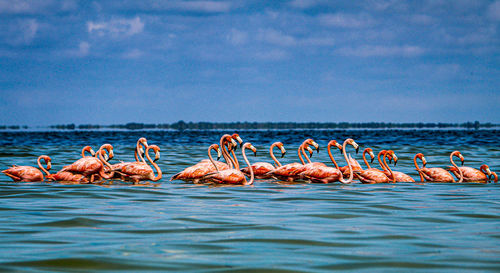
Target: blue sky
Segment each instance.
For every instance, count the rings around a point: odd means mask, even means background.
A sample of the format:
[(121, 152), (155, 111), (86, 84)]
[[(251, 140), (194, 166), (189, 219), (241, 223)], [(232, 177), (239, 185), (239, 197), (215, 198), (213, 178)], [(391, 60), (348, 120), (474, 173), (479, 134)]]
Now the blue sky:
[(73, 123), (109, 124), (130, 122), (167, 123), (178, 121), (328, 121), (455, 122), (471, 121), (500, 122), (500, 1), (461, 0), (453, 1), (402, 1), (396, 0), (334, 1), (312, 0), (272, 1), (239, 0), (235, 1), (82, 1), (72, 0), (20, 1), (0, 0), (0, 124), (43, 125)]

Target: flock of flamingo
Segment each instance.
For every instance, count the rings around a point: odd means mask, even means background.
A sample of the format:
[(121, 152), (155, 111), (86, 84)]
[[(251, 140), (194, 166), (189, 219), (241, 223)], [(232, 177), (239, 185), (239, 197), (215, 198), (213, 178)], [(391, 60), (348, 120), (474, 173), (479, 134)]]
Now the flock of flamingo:
[[(363, 169), (357, 160), (347, 155), (346, 149), (349, 144), (358, 154), (359, 146), (353, 139), (346, 139), (342, 145), (333, 139), (327, 144), (327, 151), (334, 168), (320, 162), (312, 162), (310, 158), (314, 152), (312, 147), (319, 153), (320, 147), (313, 139), (306, 139), (298, 148), (298, 156), (301, 163), (294, 163), (282, 165), (273, 153), (275, 146), (281, 150), (281, 158), (287, 153), (282, 142), (275, 142), (270, 146), (269, 153), (275, 165), (265, 162), (250, 163), (246, 155), (246, 149), (250, 149), (256, 155), (257, 149), (250, 143), (244, 143), (239, 134), (226, 134), (221, 137), (219, 144), (211, 144), (208, 149), (208, 158), (174, 175), (170, 180), (180, 180), (198, 183), (237, 184), (248, 185), (253, 184), (255, 179), (273, 179), (291, 182), (299, 181), (313, 183), (327, 183), (340, 182), (346, 184), (351, 183), (356, 179), (363, 183), (373, 184), (378, 183), (415, 182), (412, 177), (402, 172), (392, 170), (387, 162), (393, 162), (395, 167), (399, 157), (391, 150), (382, 150), (378, 153), (377, 158), (380, 169), (371, 167), (365, 155), (370, 156), (370, 162), (373, 163), (375, 156), (371, 148), (365, 148), (361, 156), (367, 168)], [(50, 174), (51, 164), (51, 157), (44, 155), (38, 157), (38, 167), (42, 170), (29, 166), (14, 166), (1, 172), (16, 181), (34, 182), (39, 181), (65, 181), (81, 183), (92, 183), (115, 179), (132, 182), (136, 184), (142, 181), (159, 181), (162, 177), (162, 171), (155, 162), (160, 159), (160, 148), (156, 145), (148, 145), (146, 138), (140, 138), (137, 142), (134, 155), (136, 161), (130, 162), (123, 162), (112, 165), (107, 162), (114, 157), (112, 144), (103, 144), (96, 153), (90, 146), (85, 146), (80, 153), (82, 157), (73, 163), (62, 168), (59, 172)], [(479, 170), (471, 167), (457, 166), (453, 160), (456, 156), (464, 165), (464, 158), (459, 151), (453, 151), (450, 155), (451, 166), (446, 169), (442, 168), (426, 168), (427, 163), (423, 153), (415, 154), (413, 161), (421, 182), (475, 182), (486, 183), (492, 180), (496, 183), (498, 179), (497, 173), (491, 171), (487, 165), (481, 165)], [(335, 160), (331, 150), (332, 145), (338, 148), (348, 165), (340, 167)], [(241, 168), (235, 152), (238, 147), (242, 147), (241, 152), (247, 167)], [(212, 159), (211, 150), (217, 151), (217, 160)], [(149, 154), (152, 149), (155, 155), (154, 161)], [(41, 160), (45, 160), (46, 168), (42, 167)], [(226, 163), (218, 161), (222, 156)], [(417, 160), (421, 161), (423, 166), (419, 167)], [(85, 155), (87, 151), (91, 156)]]

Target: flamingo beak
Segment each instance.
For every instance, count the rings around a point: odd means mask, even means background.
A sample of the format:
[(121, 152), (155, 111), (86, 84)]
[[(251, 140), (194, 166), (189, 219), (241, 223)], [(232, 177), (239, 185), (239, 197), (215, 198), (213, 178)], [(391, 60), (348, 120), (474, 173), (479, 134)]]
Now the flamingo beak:
[(398, 159), (399, 158), (395, 155), (397, 154), (393, 154), (394, 164), (394, 166), (396, 166)]
[(217, 150), (217, 160), (219, 160), (221, 158), (222, 154), (221, 150), (219, 147)]
[(155, 162), (159, 160), (160, 158), (160, 151), (156, 151), (158, 152), (155, 152), (155, 158), (153, 162)]
[(352, 141), (351, 144), (355, 149), (356, 153), (357, 155), (359, 151), (359, 145), (354, 141)]
[(109, 155), (109, 160), (110, 160), (114, 157), (114, 153), (113, 150), (110, 150)]
[(281, 158), (283, 158), (285, 156), (286, 152), (285, 148), (283, 147), (279, 148), (281, 149)]
[(235, 152), (237, 149), (238, 145), (234, 139), (231, 139), (231, 144), (233, 145)]
[(319, 153), (320, 149), (320, 146), (314, 141), (313, 140), (311, 144), (316, 148), (317, 153)]
[(144, 156), (145, 153), (143, 148), (141, 145), (139, 148), (139, 152), (141, 156)]
[(373, 152), (371, 151), (370, 150), (369, 154), (371, 158), (371, 163), (373, 163), (375, 156)]
[(106, 153), (104, 153), (104, 159), (106, 162), (110, 160), (110, 159)]
[(47, 170), (50, 170), (52, 166), (50, 160), (47, 164)]
[(89, 153), (90, 152), (92, 156), (95, 156), (95, 152), (91, 147), (90, 149)]
[(423, 161), (423, 166), (425, 167), (427, 163), (426, 159), (424, 158), (426, 157), (421, 157), (422, 163)]
[(306, 148), (308, 151), (310, 155), (309, 157), (312, 157), (314, 152), (310, 147), (306, 147)]

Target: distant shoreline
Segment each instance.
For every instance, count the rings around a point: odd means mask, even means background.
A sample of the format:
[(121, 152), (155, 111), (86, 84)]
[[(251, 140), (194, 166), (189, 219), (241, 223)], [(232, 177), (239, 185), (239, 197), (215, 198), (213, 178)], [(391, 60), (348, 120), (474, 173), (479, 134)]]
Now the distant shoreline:
[(364, 129), (477, 129), (498, 129), (500, 124), (474, 122), (456, 123), (400, 123), (378, 122), (363, 122), (359, 123), (337, 122), (304, 122), (300, 123), (292, 122), (223, 122), (219, 123), (205, 122), (185, 122), (181, 120), (175, 123), (167, 124), (154, 124), (136, 123), (118, 124), (114, 125), (68, 124), (45, 126), (37, 126), (31, 127), (24, 125), (12, 125), (8, 126), (4, 125), (0, 125), (0, 131), (35, 130), (35, 131), (52, 130), (78, 131), (109, 130), (207, 130), (308, 130), (312, 129), (321, 130)]

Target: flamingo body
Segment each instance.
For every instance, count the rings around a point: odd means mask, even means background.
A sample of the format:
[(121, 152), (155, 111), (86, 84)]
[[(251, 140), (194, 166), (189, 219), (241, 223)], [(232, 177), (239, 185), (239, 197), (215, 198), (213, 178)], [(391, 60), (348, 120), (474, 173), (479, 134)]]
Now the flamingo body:
[(342, 172), (338, 169), (332, 167), (316, 166), (317, 167), (308, 169), (301, 173), (302, 176), (312, 182), (317, 183), (329, 183), (338, 181), (343, 177)]
[(454, 178), (453, 177), (449, 172), (442, 168), (427, 168), (425, 167), (418, 170), (420, 174), (422, 174), (424, 178), (427, 182), (455, 182)]
[(305, 166), (299, 163), (290, 163), (277, 168), (274, 170), (269, 172), (270, 175), (280, 180), (287, 181), (294, 181), (301, 178), (298, 174), (305, 170)]
[(2, 171), (2, 173), (3, 173), (13, 179), (13, 181), (18, 182), (24, 181), (25, 182), (36, 182), (43, 181), (44, 179), (43, 173), (38, 169), (34, 167), (30, 166), (14, 166), (10, 168)]
[(246, 177), (242, 171), (235, 169), (227, 169), (225, 170), (208, 174), (204, 177), (204, 180), (210, 181), (215, 183), (228, 184), (246, 184), (247, 182)]
[(81, 158), (70, 165), (64, 167), (61, 171), (66, 171), (74, 173), (79, 173), (85, 175), (83, 176), (87, 176), (98, 173), (102, 170), (104, 165), (103, 164), (98, 158), (86, 156), (86, 157)]
[[(268, 173), (276, 169), (272, 164), (265, 162), (258, 162), (253, 164), (252, 163), (251, 169), (252, 167), (255, 177), (255, 178), (262, 179), (268, 179), (272, 177), (272, 175)], [(246, 175), (249, 176), (250, 172), (249, 167), (239, 169)]]
[(375, 168), (370, 168), (370, 169), (359, 171), (353, 171), (356, 177), (363, 183), (369, 184), (382, 183), (387, 183), (391, 182), (391, 181), (385, 173)]
[(80, 182), (84, 182), (88, 183), (89, 182), (87, 178), (84, 175), (80, 174), (74, 174), (70, 172), (66, 171), (61, 171), (54, 174), (47, 175), (47, 179), (53, 180), (56, 181), (63, 181)]
[[(354, 171), (361, 171), (363, 170), (360, 164), (357, 160), (353, 158), (349, 155), (349, 163), (350, 163), (353, 170)], [(341, 172), (342, 170), (343, 176), (348, 176), (350, 175), (349, 168), (348, 166), (342, 166), (344, 167), (340, 167)]]
[[(463, 174), (463, 181), (466, 182), (484, 182), (482, 183), (488, 182), (488, 178), (486, 174), (481, 171), (471, 167), (459, 167)], [(460, 175), (457, 169), (453, 167), (454, 168), (450, 168), (451, 172), (459, 179)]]
[[(396, 182), (415, 182), (415, 180), (410, 176), (402, 172), (396, 171), (392, 171), (394, 176), (396, 180)], [(384, 174), (389, 177), (390, 176), (390, 172), (389, 171), (385, 171)]]
[[(203, 160), (195, 165), (191, 166), (176, 174), (169, 180), (175, 180), (194, 181), (196, 182), (203, 178), (203, 177), (209, 173), (216, 171), (216, 170), (212, 163), (208, 160)], [(222, 162), (214, 161), (217, 166), (220, 170), (225, 170), (230, 169), (228, 165)]]

